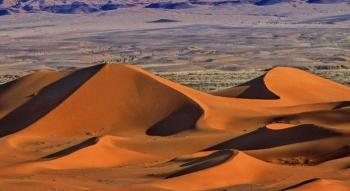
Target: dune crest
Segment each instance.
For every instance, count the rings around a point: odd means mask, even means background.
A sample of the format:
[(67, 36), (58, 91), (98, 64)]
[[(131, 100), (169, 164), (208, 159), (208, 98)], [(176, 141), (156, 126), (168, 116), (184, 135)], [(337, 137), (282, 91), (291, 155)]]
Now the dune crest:
[(36, 190), (54, 189), (81, 190), (87, 189), (102, 190), (195, 190), (223, 189), (290, 190), (309, 190), (327, 187), (342, 190), (349, 189), (350, 169), (350, 123), (349, 116), (350, 88), (316, 76), (298, 69), (285, 67), (273, 68), (264, 75), (242, 85), (210, 94), (198, 91), (156, 76), (134, 66), (109, 64), (94, 66), (73, 71), (47, 72), (38, 72), (9, 83), (0, 87), (0, 187), (5, 189)]

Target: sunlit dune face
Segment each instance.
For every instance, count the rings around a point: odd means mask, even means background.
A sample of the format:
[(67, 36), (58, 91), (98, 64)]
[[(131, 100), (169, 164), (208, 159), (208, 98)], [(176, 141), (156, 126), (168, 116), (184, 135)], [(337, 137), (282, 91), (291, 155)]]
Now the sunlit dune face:
[(329, 81), (297, 69), (282, 67), (274, 68), (262, 76), (243, 85), (210, 94), (198, 91), (161, 78), (130, 65), (109, 65), (96, 66), (68, 72), (45, 72), (35, 73), (0, 87), (0, 190), (183, 190), (322, 190), (349, 190), (350, 120), (349, 102), (350, 98), (350, 88)]

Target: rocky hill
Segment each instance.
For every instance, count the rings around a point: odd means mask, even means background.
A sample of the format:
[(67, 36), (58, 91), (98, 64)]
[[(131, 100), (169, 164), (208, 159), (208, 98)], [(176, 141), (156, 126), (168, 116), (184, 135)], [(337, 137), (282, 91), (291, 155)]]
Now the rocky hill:
[(128, 8), (137, 6), (146, 8), (159, 9), (186, 9), (201, 6), (235, 6), (243, 4), (250, 4), (256, 6), (267, 6), (280, 3), (288, 3), (299, 4), (303, 3), (318, 4), (345, 3), (350, 3), (350, 0), (176, 0), (172, 1), (168, 0), (147, 0), (145, 1), (135, 0), (67, 0), (0, 0), (0, 16), (21, 13), (50, 12), (50, 13), (67, 14), (90, 13), (108, 11), (123, 8)]

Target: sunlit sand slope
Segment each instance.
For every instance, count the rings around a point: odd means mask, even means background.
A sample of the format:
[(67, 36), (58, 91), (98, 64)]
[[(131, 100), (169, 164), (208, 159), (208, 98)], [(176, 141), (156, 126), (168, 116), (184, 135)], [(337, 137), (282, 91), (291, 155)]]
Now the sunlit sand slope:
[(284, 67), (273, 68), (264, 75), (242, 85), (210, 94), (198, 91), (161, 78), (131, 65), (109, 65), (95, 66), (74, 71), (51, 72), (45, 71), (35, 73), (4, 85), (0, 86), (0, 190), (177, 190), (350, 190), (350, 88), (297, 69)]

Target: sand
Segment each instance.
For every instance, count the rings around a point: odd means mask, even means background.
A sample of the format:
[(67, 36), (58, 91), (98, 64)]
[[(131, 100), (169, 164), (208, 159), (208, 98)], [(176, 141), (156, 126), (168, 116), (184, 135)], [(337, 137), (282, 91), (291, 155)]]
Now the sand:
[(350, 88), (322, 78), (298, 69), (286, 67), (276, 67), (266, 72), (263, 76), (239, 86), (218, 92), (207, 93), (189, 88), (154, 75), (134, 66), (107, 64), (69, 71), (47, 71), (37, 72), (0, 86), (0, 190), (248, 190), (350, 190), (350, 157), (350, 129)]

